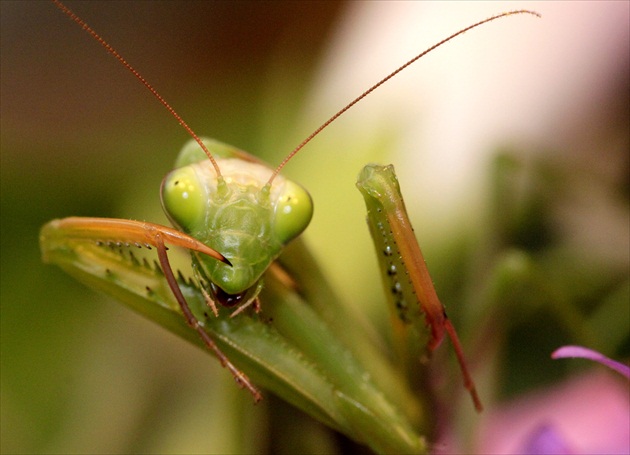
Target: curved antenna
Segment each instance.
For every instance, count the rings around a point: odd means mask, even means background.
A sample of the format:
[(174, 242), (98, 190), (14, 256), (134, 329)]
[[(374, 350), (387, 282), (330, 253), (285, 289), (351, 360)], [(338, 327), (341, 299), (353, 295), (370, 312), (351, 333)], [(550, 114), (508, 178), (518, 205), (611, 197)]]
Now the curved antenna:
[(286, 164), (308, 143), (324, 129), (352, 107), (372, 92), (406, 68), (430, 52), (456, 37), (476, 27), (503, 17), (519, 14), (529, 14), (538, 17), (542, 17), (539, 13), (529, 10), (517, 10), (501, 13), (471, 25), (453, 34), (430, 47), (401, 66), (372, 86), (357, 97), (331, 117), (305, 139), (292, 151), (288, 154), (272, 174), (267, 183), (270, 186), (275, 178)]
[(141, 74), (134, 68), (110, 45), (85, 22), (59, 0), (52, 0), (55, 5), (64, 13), (80, 26), (88, 33), (110, 53), (144, 85), (158, 100), (177, 120), (182, 127), (187, 131), (189, 135), (193, 137), (203, 150), (211, 162), (216, 172), (218, 180), (222, 178), (219, 166), (209, 150), (197, 135), (182, 118), (158, 92), (151, 84), (147, 82)]

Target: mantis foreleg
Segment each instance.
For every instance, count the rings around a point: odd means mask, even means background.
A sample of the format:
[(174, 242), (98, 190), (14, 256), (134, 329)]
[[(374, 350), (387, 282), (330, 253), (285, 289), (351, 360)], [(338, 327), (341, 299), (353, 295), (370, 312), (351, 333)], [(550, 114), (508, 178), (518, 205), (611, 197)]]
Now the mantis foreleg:
[(101, 218), (69, 217), (62, 219), (54, 220), (49, 223), (57, 229), (49, 229), (47, 233), (58, 232), (63, 233), (63, 241), (85, 241), (121, 243), (143, 247), (158, 247), (157, 237), (161, 236), (162, 242), (200, 252), (228, 264), (230, 263), (224, 256), (196, 239), (178, 230), (157, 224), (123, 219)]
[(246, 375), (234, 366), (202, 327), (199, 321), (191, 311), (179, 287), (168, 258), (165, 242), (185, 248), (206, 254), (218, 260), (230, 264), (224, 256), (192, 237), (180, 231), (167, 227), (151, 223), (121, 219), (72, 217), (50, 222), (51, 228), (44, 231), (49, 234), (56, 232), (63, 233), (64, 242), (72, 241), (117, 244), (141, 247), (156, 247), (160, 265), (168, 284), (176, 299), (188, 325), (198, 333), (206, 347), (218, 358), (222, 365), (230, 371), (239, 385), (249, 390), (257, 403), (263, 397)]
[(262, 398), (260, 391), (254, 386), (247, 376), (233, 365), (208, 334), (201, 326), (199, 322), (190, 309), (180, 289), (172, 270), (161, 234), (157, 234), (156, 238), (158, 258), (166, 279), (181, 309), (186, 321), (199, 335), (208, 349), (210, 349), (220, 361), (221, 365), (230, 371), (239, 386), (244, 387), (250, 391), (254, 398), (255, 402), (259, 402)]
[(425, 262), (408, 217), (393, 166), (367, 165), (361, 173), (357, 185), (364, 197), (368, 212), (368, 223), (375, 245), (387, 296), (399, 322), (405, 325), (420, 325), (421, 317), (418, 310), (424, 315), (424, 320), (432, 332), (427, 346), (429, 354), (439, 346), (446, 333), (451, 340), (464, 378), (465, 387), (469, 390), (476, 409), (480, 412), (483, 407), (468, 369), (459, 339), (453, 326), (447, 316), (443, 305), (439, 300)]

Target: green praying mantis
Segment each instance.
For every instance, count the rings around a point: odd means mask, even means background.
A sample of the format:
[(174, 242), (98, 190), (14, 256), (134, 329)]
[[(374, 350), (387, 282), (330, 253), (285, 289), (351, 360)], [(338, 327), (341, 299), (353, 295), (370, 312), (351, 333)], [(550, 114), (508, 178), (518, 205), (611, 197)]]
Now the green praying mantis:
[[(334, 296), (299, 237), (311, 220), (314, 205), (306, 189), (282, 176), (280, 171), (306, 144), (360, 100), (427, 53), (468, 30), (497, 19), (515, 14), (539, 14), (525, 10), (506, 12), (468, 26), (419, 54), (360, 95), (304, 139), (275, 169), (235, 147), (199, 137), (152, 86), (100, 36), (61, 2), (53, 0), (54, 4), (100, 43), (158, 99), (192, 137), (177, 159), (174, 170), (163, 179), (161, 190), (162, 205), (174, 228), (132, 220), (74, 217), (51, 221), (42, 228), (40, 239), (44, 260), (56, 264), (90, 286), (109, 293), (178, 334), (209, 349), (257, 403), (263, 398), (257, 384), (261, 384), (322, 421), (381, 452), (417, 452), (426, 447), (423, 439), (416, 434), (414, 427), (426, 417), (408, 399), (412, 393), (379, 352), (368, 344), (360, 332), (347, 328), (345, 310), (334, 304)], [(468, 390), (477, 411), (483, 407), (470, 374), (456, 332), (438, 298), (408, 218), (392, 166), (365, 166), (357, 184), (366, 201), (369, 229), (373, 238), (392, 315), (401, 346), (413, 344), (412, 355), (420, 354), (423, 339), (429, 354), (439, 346), (446, 334), (451, 340)], [(190, 268), (185, 272), (173, 271), (170, 246), (190, 251)], [(158, 254), (155, 262), (134, 252), (153, 248)]]

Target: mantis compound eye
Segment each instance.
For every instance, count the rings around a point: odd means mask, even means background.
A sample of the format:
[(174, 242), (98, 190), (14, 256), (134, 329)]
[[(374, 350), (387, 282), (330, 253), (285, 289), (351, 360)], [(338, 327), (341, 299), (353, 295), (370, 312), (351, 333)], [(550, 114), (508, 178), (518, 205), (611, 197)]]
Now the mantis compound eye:
[(171, 221), (186, 231), (191, 232), (204, 221), (205, 205), (207, 198), (205, 186), (200, 181), (194, 169), (189, 166), (187, 166), (174, 170), (166, 175), (162, 183), (161, 190), (161, 197), (163, 209)]
[(309, 194), (304, 188), (297, 184), (290, 181), (287, 181), (275, 207), (273, 227), (274, 232), (283, 244), (285, 244), (302, 233), (306, 228), (310, 222), (313, 215), (313, 205), (312, 200)]

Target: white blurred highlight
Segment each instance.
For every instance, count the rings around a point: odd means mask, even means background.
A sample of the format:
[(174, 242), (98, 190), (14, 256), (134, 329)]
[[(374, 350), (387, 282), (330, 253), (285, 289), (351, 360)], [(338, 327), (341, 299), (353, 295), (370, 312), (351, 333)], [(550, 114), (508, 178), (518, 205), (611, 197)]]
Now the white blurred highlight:
[(576, 155), (592, 152), (593, 140), (606, 118), (598, 109), (609, 94), (610, 87), (627, 68), (630, 42), (628, 20), (630, 8), (627, 2), (406, 2), (352, 2), (331, 46), (312, 95), (314, 116), (323, 117), (421, 51), (448, 35), (472, 23), (506, 10), (531, 9), (543, 14), (541, 19), (526, 15), (508, 17), (469, 32), (428, 55), (374, 93), (351, 112), (355, 134), (364, 134), (392, 121), (403, 128), (400, 147), (392, 158), (404, 185), (407, 205), (428, 210), (437, 225), (448, 223), (454, 211), (474, 210), (481, 203), (489, 158), (502, 145), (520, 146), (524, 149), (564, 151)]

